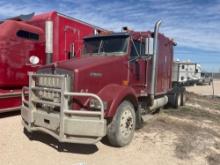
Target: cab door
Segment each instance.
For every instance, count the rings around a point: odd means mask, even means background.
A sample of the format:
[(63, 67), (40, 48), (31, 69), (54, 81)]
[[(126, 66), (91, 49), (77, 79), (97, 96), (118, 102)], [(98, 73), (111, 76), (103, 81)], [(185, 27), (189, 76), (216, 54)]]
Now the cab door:
[(143, 42), (138, 41), (135, 41), (131, 42), (131, 47), (129, 63), (129, 85), (133, 87), (136, 91), (138, 93), (143, 93), (146, 87), (146, 71), (147, 67), (146, 62), (146, 56), (144, 55), (145, 45)]

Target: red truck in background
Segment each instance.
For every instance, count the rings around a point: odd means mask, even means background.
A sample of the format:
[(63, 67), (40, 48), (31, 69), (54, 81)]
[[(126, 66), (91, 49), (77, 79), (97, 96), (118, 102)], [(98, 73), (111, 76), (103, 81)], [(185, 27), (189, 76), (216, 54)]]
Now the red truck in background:
[[(0, 22), (0, 113), (20, 109), (21, 103), (21, 89), (24, 85), (28, 85), (28, 77), (27, 72), (31, 71), (35, 71), (41, 66), (53, 62), (66, 60), (75, 57), (79, 57), (82, 51), (83, 37), (94, 34), (95, 32), (104, 31), (103, 29), (64, 15), (54, 11), (37, 15), (32, 14), (28, 15), (23, 15), (5, 20)], [(53, 52), (53, 57), (49, 56)]]
[[(47, 133), (62, 142), (93, 144), (99, 141), (106, 135), (113, 146), (124, 146), (130, 143), (133, 137), (135, 128), (140, 128), (142, 125), (143, 117), (156, 111), (165, 105), (170, 104), (177, 108), (185, 103), (184, 87), (172, 82), (173, 47), (175, 46), (175, 42), (162, 34), (158, 33), (161, 21), (157, 21), (154, 32), (137, 32), (124, 28), (124, 31), (119, 33), (103, 33), (89, 37), (84, 38), (84, 54), (78, 58), (62, 62), (58, 62), (41, 68), (35, 73), (29, 73), (29, 87), (23, 87), (21, 115), (23, 126), (27, 132), (39, 131)], [(24, 95), (28, 92), (29, 96)]]

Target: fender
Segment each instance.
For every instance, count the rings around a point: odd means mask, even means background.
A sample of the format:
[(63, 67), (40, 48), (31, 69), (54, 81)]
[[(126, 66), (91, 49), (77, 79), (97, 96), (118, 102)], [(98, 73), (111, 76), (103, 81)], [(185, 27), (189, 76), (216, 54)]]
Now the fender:
[(131, 101), (133, 104), (136, 111), (138, 108), (138, 103), (135, 91), (130, 87), (128, 86), (124, 86), (116, 84), (110, 84), (106, 86), (101, 90), (99, 91), (98, 96), (105, 102), (107, 102), (107, 107), (105, 115), (105, 117), (110, 117), (110, 118), (114, 116), (116, 112), (117, 108), (121, 102), (125, 99)]

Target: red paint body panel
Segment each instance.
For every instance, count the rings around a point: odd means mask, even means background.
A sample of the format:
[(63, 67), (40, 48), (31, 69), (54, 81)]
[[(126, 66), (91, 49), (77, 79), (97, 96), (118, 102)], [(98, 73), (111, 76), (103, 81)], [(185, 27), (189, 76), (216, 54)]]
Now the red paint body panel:
[(137, 102), (137, 98), (136, 93), (133, 88), (125, 86), (114, 84), (110, 84), (105, 87), (105, 88), (98, 92), (100, 93), (96, 94), (106, 102), (107, 102), (108, 108), (105, 114), (105, 117), (113, 117), (116, 112), (117, 108), (119, 105), (123, 100), (124, 99), (129, 96), (133, 97), (136, 102)]
[[(67, 61), (60, 63), (57, 64), (57, 68), (58, 67), (74, 71), (74, 79), (73, 88), (74, 90), (79, 92), (83, 90), (83, 91), (87, 91), (93, 93), (97, 93), (110, 83), (118, 84), (122, 85), (122, 80), (127, 80), (127, 63), (123, 62), (128, 60), (126, 56), (118, 57), (117, 56), (113, 57), (93, 56), (83, 56), (85, 57), (80, 57), (80, 58)], [(99, 73), (103, 74), (99, 77), (95, 77), (91, 75), (93, 73)], [(118, 72), (116, 74), (116, 69), (118, 69), (118, 66), (122, 66)]]
[[(158, 95), (162, 93), (166, 93), (170, 90), (172, 89), (172, 77), (171, 72), (172, 74), (173, 53), (173, 43), (167, 38), (160, 34), (159, 37), (158, 52), (157, 63), (157, 67), (156, 90), (156, 94)], [(150, 83), (150, 82), (151, 81), (147, 82)], [(150, 81), (150, 78), (149, 79)]]
[[(27, 72), (31, 71), (35, 71), (41, 66), (45, 65), (46, 56), (45, 51), (45, 22), (48, 20), (52, 20), (54, 24), (53, 27), (53, 62), (66, 60), (70, 58), (70, 50), (72, 50), (72, 44), (74, 44), (74, 53), (75, 57), (79, 57), (82, 51), (83, 41), (82, 39), (86, 36), (94, 35), (94, 30), (97, 29), (103, 31), (103, 29), (97, 27), (86, 23), (76, 19), (68, 17), (54, 11), (54, 12), (45, 13), (32, 17), (31, 20), (23, 21), (7, 20), (0, 24), (0, 89), (10, 93), (10, 90), (21, 89), (23, 86), (28, 85), (28, 79)], [(19, 37), (15, 34), (20, 30), (23, 30), (39, 34), (39, 40), (30, 40)], [(17, 101), (13, 101), (5, 102), (0, 100), (0, 113), (2, 108), (16, 106), (20, 106), (20, 97), (17, 97)], [(29, 59), (32, 55), (39, 57), (40, 61), (38, 65), (34, 65), (30, 63)]]
[[(45, 51), (42, 51), (42, 47), (41, 43), (43, 42), (42, 34), (43, 36), (43, 30), (40, 28), (21, 22), (8, 20), (1, 24), (0, 25), (0, 29), (4, 29), (0, 31), (0, 84), (0, 88), (12, 87), (13, 88), (20, 87), (25, 84), (27, 84), (27, 70), (35, 70), (36, 66), (32, 67), (29, 62), (29, 56), (33, 54), (39, 54), (39, 56), (42, 60), (42, 54)], [(16, 32), (21, 29), (29, 31), (30, 30), (34, 33), (38, 33), (40, 36), (39, 42), (34, 42), (30, 40), (25, 40), (16, 36)], [(40, 48), (37, 51), (36, 48)], [(40, 62), (43, 63), (42, 61)]]

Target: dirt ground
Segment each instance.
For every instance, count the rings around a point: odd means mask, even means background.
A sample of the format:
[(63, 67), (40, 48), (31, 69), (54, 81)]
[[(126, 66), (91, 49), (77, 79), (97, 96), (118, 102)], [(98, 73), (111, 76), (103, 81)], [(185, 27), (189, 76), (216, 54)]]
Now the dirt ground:
[(189, 86), (187, 87), (187, 91), (196, 93), (200, 95), (213, 95), (213, 88), (214, 90), (214, 95), (219, 96), (220, 98), (220, 79), (214, 79), (213, 82), (213, 86), (212, 84), (210, 85), (203, 85)]
[[(1, 127), (0, 132), (0, 165), (23, 165), (27, 164), (36, 165), (42, 164), (65, 165), (109, 165), (113, 164), (122, 165), (146, 165), (184, 165), (188, 164), (193, 165), (220, 165), (220, 98), (213, 99), (207, 96), (200, 96), (193, 93), (187, 93), (187, 104), (178, 110), (172, 109), (164, 109), (158, 114), (148, 121), (147, 121), (142, 129), (136, 131), (135, 136), (132, 142), (129, 146), (121, 148), (114, 148), (105, 143), (100, 142), (95, 145), (64, 144), (64, 152), (58, 152), (57, 147), (58, 144), (56, 140), (51, 137), (44, 134), (34, 134), (32, 141), (24, 134), (19, 113), (1, 114), (0, 117), (0, 123)], [(190, 87), (190, 91), (197, 87)]]

